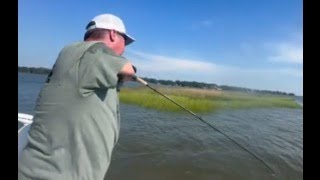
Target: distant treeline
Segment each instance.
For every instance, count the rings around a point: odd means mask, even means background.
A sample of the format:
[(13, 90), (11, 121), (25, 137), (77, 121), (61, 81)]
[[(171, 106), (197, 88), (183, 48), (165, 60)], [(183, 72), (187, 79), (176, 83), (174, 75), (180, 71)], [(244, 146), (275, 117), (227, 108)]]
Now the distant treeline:
[(39, 74), (49, 74), (51, 70), (51, 69), (41, 67), (37, 68), (33, 67), (19, 67), (18, 65), (18, 72), (28, 73)]
[(252, 89), (240, 87), (224, 85), (219, 85), (211, 83), (207, 83), (191, 81), (182, 81), (176, 80), (178, 81), (164, 80), (159, 80), (151, 78), (144, 77), (143, 79), (150, 83), (157, 84), (172, 86), (189, 87), (205, 89), (212, 89), (221, 90), (234, 91), (250, 93), (263, 94), (267, 94), (286, 95), (293, 96), (296, 94), (292, 93), (289, 93), (278, 91), (262, 90)]
[[(188, 87), (206, 89), (224, 90), (231, 91), (236, 91), (250, 93), (263, 94), (267, 94), (286, 95), (293, 96), (296, 94), (292, 93), (289, 93), (278, 91), (262, 90), (252, 89), (240, 87), (224, 85), (219, 85), (211, 83), (207, 83), (191, 81), (183, 81), (175, 80), (177, 81), (167, 80), (159, 80), (152, 78), (143, 77), (143, 79), (150, 83), (163, 85), (172, 86)], [(18, 65), (18, 72), (28, 73), (39, 74), (49, 74), (51, 70), (51, 69), (39, 67), (40, 68), (28, 67), (19, 67)]]

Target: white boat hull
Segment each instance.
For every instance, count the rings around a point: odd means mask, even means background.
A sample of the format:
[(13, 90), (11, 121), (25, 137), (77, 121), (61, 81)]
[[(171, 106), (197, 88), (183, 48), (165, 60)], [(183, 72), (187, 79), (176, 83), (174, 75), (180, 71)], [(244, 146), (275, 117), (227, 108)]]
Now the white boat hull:
[(20, 156), (23, 150), (27, 144), (28, 142), (28, 134), (30, 127), (32, 123), (33, 116), (28, 114), (18, 113), (18, 123), (21, 123), (22, 126), (18, 129), (18, 161), (20, 158)]

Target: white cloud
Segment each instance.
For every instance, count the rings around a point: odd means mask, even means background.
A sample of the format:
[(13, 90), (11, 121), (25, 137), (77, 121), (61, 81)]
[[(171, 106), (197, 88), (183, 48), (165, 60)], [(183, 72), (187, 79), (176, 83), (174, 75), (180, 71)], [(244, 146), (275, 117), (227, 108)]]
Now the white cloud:
[(136, 59), (136, 65), (146, 70), (151, 69), (154, 71), (160, 72), (164, 72), (177, 71), (175, 72), (184, 71), (200, 72), (209, 71), (213, 71), (217, 68), (215, 64), (197, 60), (185, 59), (176, 58), (163, 56), (159, 55), (154, 55), (146, 53), (145, 53), (133, 51), (130, 52), (134, 55), (139, 57), (137, 58)]
[(302, 93), (302, 69), (292, 68), (264, 68), (266, 69), (258, 68), (240, 68), (221, 64), (217, 64), (202, 60), (188, 59), (178, 58), (133, 51), (129, 52), (129, 58), (138, 69), (138, 76), (147, 77), (159, 79), (174, 80), (196, 81), (200, 82), (213, 83), (220, 85), (229, 85), (257, 89), (282, 91), (287, 92), (292, 92), (301, 95)]
[(290, 68), (282, 68), (284, 69), (280, 69), (279, 72), (285, 74), (285, 75), (289, 75), (302, 78), (303, 77), (303, 73), (302, 69)]
[(200, 22), (200, 25), (207, 27), (211, 26), (213, 24), (211, 20), (204, 20)]
[(217, 18), (212, 18), (208, 19), (210, 18), (206, 19), (200, 20), (199, 21), (192, 23), (192, 24), (191, 28), (194, 30), (198, 30), (200, 29), (207, 28), (211, 27), (214, 23), (215, 22), (217, 22)]
[(299, 45), (291, 43), (280, 43), (278, 44), (272, 44), (268, 45), (269, 49), (272, 45), (273, 49), (273, 55), (269, 56), (268, 59), (270, 61), (275, 62), (279, 62), (297, 64), (302, 64), (303, 62), (303, 49), (301, 45)]

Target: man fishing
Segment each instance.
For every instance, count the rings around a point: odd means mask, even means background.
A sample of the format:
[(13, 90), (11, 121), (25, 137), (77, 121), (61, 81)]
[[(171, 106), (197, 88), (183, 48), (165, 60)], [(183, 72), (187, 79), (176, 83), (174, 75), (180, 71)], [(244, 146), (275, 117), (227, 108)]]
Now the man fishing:
[(18, 178), (22, 180), (27, 179), (77, 180), (79, 179), (96, 180), (103, 180), (109, 166), (113, 149), (119, 137), (120, 120), (119, 109), (118, 89), (119, 83), (132, 80), (136, 70), (128, 60), (121, 56), (126, 46), (133, 42), (133, 38), (126, 34), (126, 30), (122, 21), (119, 17), (109, 14), (103, 14), (95, 17), (88, 23), (84, 37), (84, 41), (74, 43), (64, 47), (60, 52), (50, 74), (38, 97), (35, 109), (33, 122), (29, 132), (29, 142), (23, 151), (18, 166)]

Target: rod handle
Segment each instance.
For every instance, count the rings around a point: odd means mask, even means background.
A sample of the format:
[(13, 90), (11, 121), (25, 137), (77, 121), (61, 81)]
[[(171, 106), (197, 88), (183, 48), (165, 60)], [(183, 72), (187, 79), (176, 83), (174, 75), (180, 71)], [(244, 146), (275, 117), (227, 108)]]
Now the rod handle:
[(134, 80), (141, 83), (142, 84), (147, 86), (149, 84), (147, 82), (140, 78), (135, 75), (132, 76), (133, 80)]

